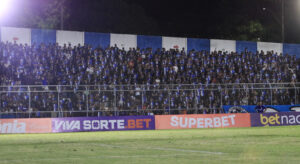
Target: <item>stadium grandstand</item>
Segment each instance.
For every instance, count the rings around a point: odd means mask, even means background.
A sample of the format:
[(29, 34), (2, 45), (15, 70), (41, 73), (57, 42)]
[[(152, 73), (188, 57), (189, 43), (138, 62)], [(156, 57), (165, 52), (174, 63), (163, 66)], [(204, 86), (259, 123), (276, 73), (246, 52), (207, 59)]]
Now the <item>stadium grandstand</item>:
[(246, 48), (240, 52), (196, 50), (192, 49), (188, 51), (184, 48), (180, 49), (176, 47), (169, 49), (162, 48), (154, 49), (150, 47), (146, 48), (132, 47), (119, 47), (115, 44), (106, 47), (101, 45), (94, 46), (77, 44), (73, 45), (69, 44), (48, 43), (32, 44), (20, 44), (6, 41), (0, 44), (0, 54), (1, 118), (20, 117), (49, 117), (82, 116), (112, 116), (135, 115), (172, 114), (191, 114), (224, 113), (223, 105), (255, 105), (260, 102), (269, 105), (295, 105), (300, 103), (299, 88), (300, 64), (295, 55), (284, 54), (271, 51), (262, 51), (251, 52)]
[(226, 164), (263, 163), (278, 163), (299, 164), (300, 157), (300, 0), (190, 0), (185, 1), (139, 0), (0, 0), (0, 164), (61, 164), (89, 164), (93, 163), (122, 164), (177, 164), (222, 163)]

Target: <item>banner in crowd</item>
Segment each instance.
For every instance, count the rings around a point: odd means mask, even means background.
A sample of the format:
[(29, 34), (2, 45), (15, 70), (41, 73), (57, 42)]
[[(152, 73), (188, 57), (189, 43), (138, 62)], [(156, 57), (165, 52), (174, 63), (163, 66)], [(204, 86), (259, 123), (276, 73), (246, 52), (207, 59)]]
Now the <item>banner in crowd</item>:
[(51, 118), (40, 118), (36, 119), (0, 119), (0, 134), (9, 133), (51, 133), (52, 131), (51, 122)]
[[(239, 106), (229, 105), (223, 105), (223, 110), (224, 108), (225, 113), (248, 113), (256, 113), (255, 107), (257, 106), (255, 105), (243, 105)], [(265, 105), (266, 109), (266, 113), (279, 112), (299, 111), (300, 111), (300, 104), (298, 105)]]
[(109, 131), (130, 130), (153, 130), (155, 129), (155, 125), (154, 116), (122, 116), (116, 117), (110, 116), (112, 117), (84, 117), (62, 118), (53, 118), (52, 121), (52, 132), (69, 132), (90, 131)]
[(159, 115), (155, 116), (155, 121), (156, 129), (179, 129), (200, 128), (217, 128), (238, 127), (250, 127), (250, 114), (246, 113), (244, 114), (203, 114), (181, 115)]
[(300, 112), (282, 112), (278, 113), (264, 113), (258, 114), (260, 113), (251, 114), (251, 126), (255, 127), (258, 126), (279, 126), (296, 125), (300, 125)]

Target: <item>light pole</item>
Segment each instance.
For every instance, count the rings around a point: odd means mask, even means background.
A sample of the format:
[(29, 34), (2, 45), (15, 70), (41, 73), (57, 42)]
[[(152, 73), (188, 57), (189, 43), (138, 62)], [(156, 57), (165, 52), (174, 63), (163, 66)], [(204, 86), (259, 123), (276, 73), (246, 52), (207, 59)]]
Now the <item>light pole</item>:
[(281, 19), (278, 18), (278, 14), (276, 17), (276, 14), (271, 10), (264, 7), (264, 8), (261, 9), (264, 11), (268, 11), (270, 14), (271, 12), (271, 14), (278, 23), (281, 24), (281, 42), (284, 43), (285, 39), (285, 33), (284, 18), (284, 0), (281, 0)]
[(63, 30), (64, 28), (64, 20), (63, 15), (64, 17), (63, 13), (64, 15), (63, 6), (62, 4), (60, 7), (60, 29)]
[(63, 30), (64, 28), (64, 12), (65, 4), (66, 0), (60, 0), (58, 4), (60, 5), (60, 29)]
[(281, 0), (281, 14), (282, 20), (281, 18), (282, 23), (281, 21), (282, 27), (281, 28), (282, 32), (281, 30), (282, 36), (282, 43), (284, 43), (285, 39), (285, 35), (284, 31), (285, 33), (284, 27), (285, 29), (284, 22), (284, 0)]

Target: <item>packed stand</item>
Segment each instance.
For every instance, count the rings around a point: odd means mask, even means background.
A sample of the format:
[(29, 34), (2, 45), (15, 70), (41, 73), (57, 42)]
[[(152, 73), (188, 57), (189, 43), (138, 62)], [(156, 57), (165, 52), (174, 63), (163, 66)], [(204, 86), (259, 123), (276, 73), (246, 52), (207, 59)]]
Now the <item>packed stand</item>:
[[(238, 105), (247, 104), (254, 105), (261, 101), (267, 104), (292, 104), (299, 103), (299, 97), (293, 95), (300, 94), (292, 89), (255, 89), (254, 85), (242, 83), (267, 83), (260, 84), (259, 88), (270, 88), (269, 83), (288, 83), (292, 85), (299, 82), (300, 65), (295, 56), (278, 54), (271, 52), (258, 52), (254, 54), (246, 50), (241, 53), (194, 51), (186, 53), (184, 49), (180, 50), (174, 50), (131, 49), (127, 51), (118, 47), (98, 48), (94, 50), (90, 47), (78, 45), (74, 47), (70, 45), (59, 46), (55, 44), (47, 45), (42, 44), (29, 46), (9, 43), (0, 43), (0, 83), (2, 90), (0, 98), (1, 103), (0, 112), (33, 111), (67, 111), (71, 113), (77, 111), (97, 111), (95, 115), (128, 115), (132, 110), (139, 114), (160, 113), (180, 113), (186, 109), (190, 113), (217, 113), (222, 112), (221, 105)], [(61, 87), (47, 87), (33, 88), (23, 87), (13, 88), (17, 85), (61, 85)], [(236, 85), (228, 86), (229, 82)], [(83, 85), (96, 85), (92, 87)]]

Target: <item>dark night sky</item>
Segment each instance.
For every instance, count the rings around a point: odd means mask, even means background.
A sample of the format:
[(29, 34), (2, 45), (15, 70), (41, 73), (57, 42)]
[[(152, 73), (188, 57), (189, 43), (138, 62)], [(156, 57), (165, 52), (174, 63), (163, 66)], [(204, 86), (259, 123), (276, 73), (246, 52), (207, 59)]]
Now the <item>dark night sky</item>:
[[(211, 0), (207, 1), (199, 0), (186, 0), (181, 3), (157, 0), (146, 1), (132, 0), (125, 0), (129, 3), (138, 4), (143, 7), (148, 15), (158, 21), (160, 29), (167, 35), (184, 36), (192, 37), (213, 38), (223, 38), (232, 39), (229, 37), (223, 36), (222, 25), (227, 26), (228, 22), (237, 26), (245, 22), (240, 21), (236, 22), (234, 19), (237, 17), (243, 17), (242, 21), (259, 20), (265, 26), (272, 26), (280, 37), (281, 27), (281, 0)], [(300, 43), (300, 0), (284, 0), (285, 2), (284, 6), (285, 12), (284, 11), (285, 21), (285, 38), (286, 42), (295, 42)], [(264, 38), (268, 41), (275, 41), (280, 42), (280, 40), (273, 40), (270, 38)], [(223, 30), (228, 30), (225, 26)], [(264, 12), (263, 8), (267, 8)], [(220, 30), (216, 27), (220, 27)]]
[[(175, 36), (190, 37), (209, 38), (232, 39), (237, 39), (234, 35), (236, 27), (247, 23), (251, 20), (257, 20), (265, 27), (266, 35), (261, 37), (262, 41), (266, 41), (281, 42), (281, 0), (198, 0), (187, 0), (179, 2), (175, 1), (153, 0), (149, 1), (141, 0), (123, 0), (129, 5), (133, 5), (141, 7), (144, 11), (146, 16), (146, 20), (151, 24), (142, 25), (137, 28), (119, 29), (113, 27), (120, 25), (117, 21), (112, 25), (108, 25), (109, 29), (100, 27), (96, 28), (83, 28), (89, 31), (107, 32), (126, 33), (144, 34), (149, 35), (160, 35)], [(300, 16), (300, 5), (299, 0), (285, 0), (285, 41), (291, 43), (300, 43)], [(107, 1), (95, 0), (98, 4), (110, 6)], [(129, 21), (139, 22), (138, 17), (132, 16)], [(75, 0), (75, 3), (81, 7), (84, 0)], [(115, 8), (111, 6), (110, 10), (115, 10)], [(122, 19), (122, 13), (118, 16)], [(94, 0), (89, 0), (90, 4)], [(266, 8), (265, 12), (262, 8)], [(102, 15), (98, 15), (99, 19)]]
[[(265, 32), (261, 39), (263, 41), (281, 42), (281, 0), (189, 0), (179, 1), (149, 0), (66, 0), (67, 10), (69, 14), (69, 18), (65, 20), (64, 29), (95, 32), (107, 32), (137, 34), (174, 36), (189, 37), (208, 38), (231, 39), (237, 39), (237, 27), (249, 24), (250, 21), (258, 21), (264, 28)], [(300, 0), (285, 0), (285, 40), (289, 43), (300, 43)], [(34, 11), (44, 4), (55, 0), (22, 0), (24, 4), (20, 3), (17, 10), (22, 11), (12, 17), (8, 20), (2, 22), (3, 25), (36, 28), (38, 25), (26, 22), (30, 18), (24, 16), (26, 3), (30, 2), (35, 4), (28, 5), (30, 11)], [(60, 29), (59, 25), (54, 28)], [(262, 8), (266, 8), (265, 12)]]

